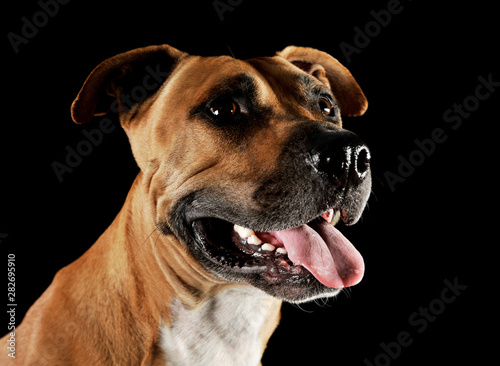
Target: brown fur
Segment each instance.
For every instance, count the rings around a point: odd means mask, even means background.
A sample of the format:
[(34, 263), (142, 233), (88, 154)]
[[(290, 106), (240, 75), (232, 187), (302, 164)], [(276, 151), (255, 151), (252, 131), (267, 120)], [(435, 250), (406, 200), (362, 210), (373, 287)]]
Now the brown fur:
[[(111, 225), (84, 255), (57, 273), (51, 285), (29, 310), (22, 323), (16, 330), (16, 359), (11, 359), (2, 352), (0, 364), (5, 365), (165, 365), (158, 344), (160, 322), (170, 322), (170, 305), (174, 296), (193, 309), (228, 287), (245, 285), (214, 279), (189, 253), (174, 235), (161, 235), (155, 226), (157, 222), (168, 221), (167, 212), (178, 199), (197, 189), (215, 184), (227, 190), (243, 191), (252, 189), (252, 183), (274, 170), (289, 129), (287, 125), (278, 122), (292, 115), (312, 118), (310, 111), (298, 109), (286, 96), (293, 92), (292, 82), (287, 84), (285, 74), (307, 72), (332, 88), (344, 115), (361, 115), (366, 108), (366, 100), (350, 73), (332, 57), (322, 52), (308, 48), (288, 47), (273, 58), (258, 58), (246, 62), (227, 57), (201, 57), (188, 55), (169, 46), (163, 45), (134, 50), (114, 57), (100, 64), (90, 75), (73, 105), (72, 113), (76, 123), (86, 123), (95, 115), (107, 113), (111, 101), (121, 95), (120, 79), (130, 71), (130, 64), (155, 57), (160, 62), (167, 60), (170, 64), (168, 81), (151, 97), (129, 109), (119, 103), (121, 123), (130, 141), (135, 159), (141, 170), (132, 186), (121, 211)], [(227, 139), (220, 138), (218, 131), (190, 118), (190, 108), (203, 100), (209, 88), (219, 81), (220, 75), (229, 76), (243, 73), (256, 74), (260, 80), (258, 99), (274, 112), (272, 129), (257, 131), (248, 143), (252, 148), (236, 147)], [(273, 300), (268, 304), (275, 310), (260, 333), (264, 346), (278, 324), (281, 301)]]

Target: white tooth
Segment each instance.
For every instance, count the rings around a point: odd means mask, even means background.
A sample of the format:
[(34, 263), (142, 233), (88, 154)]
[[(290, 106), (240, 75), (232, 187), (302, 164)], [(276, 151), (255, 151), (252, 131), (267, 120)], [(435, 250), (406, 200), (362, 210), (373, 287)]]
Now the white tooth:
[(251, 235), (255, 235), (255, 232), (251, 229), (246, 228), (238, 225), (234, 225), (234, 230), (238, 233), (240, 237), (245, 239), (251, 236)]
[(335, 224), (339, 221), (340, 217), (340, 210), (335, 210), (334, 213), (333, 220), (332, 218), (331, 225), (337, 225)]
[(287, 250), (283, 247), (280, 247), (276, 249), (276, 253), (281, 254), (287, 254)]
[(275, 246), (269, 243), (264, 243), (261, 248), (263, 249), (261, 250), (269, 251), (273, 251), (275, 250)]
[(255, 235), (250, 235), (247, 239), (247, 243), (249, 244), (258, 245), (262, 244), (262, 241)]

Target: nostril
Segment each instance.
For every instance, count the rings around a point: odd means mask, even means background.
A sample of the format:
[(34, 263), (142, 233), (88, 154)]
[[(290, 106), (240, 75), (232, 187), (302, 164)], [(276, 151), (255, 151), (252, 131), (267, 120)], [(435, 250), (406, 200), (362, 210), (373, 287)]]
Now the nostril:
[(346, 172), (348, 168), (349, 162), (347, 161), (345, 153), (342, 150), (334, 152), (329, 151), (319, 154), (317, 167), (319, 171), (327, 175), (331, 179), (337, 180), (342, 178)]
[(366, 173), (368, 172), (370, 164), (370, 157), (371, 159), (370, 153), (367, 147), (363, 145), (361, 145), (356, 149), (355, 154), (356, 163), (355, 167), (359, 177), (363, 178)]
[(324, 179), (334, 188), (348, 188), (362, 183), (370, 171), (370, 151), (366, 145), (352, 132), (342, 130), (336, 131), (319, 132), (309, 139), (310, 148), (305, 156), (305, 160), (310, 167)]

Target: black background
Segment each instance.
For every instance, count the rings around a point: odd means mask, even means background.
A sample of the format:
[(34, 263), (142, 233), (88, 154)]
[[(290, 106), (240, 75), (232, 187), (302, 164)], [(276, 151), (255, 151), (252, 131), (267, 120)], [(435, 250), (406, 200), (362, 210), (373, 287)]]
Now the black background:
[[(1, 175), (0, 236), (4, 269), (10, 252), (16, 255), (16, 289), (18, 321), (49, 284), (57, 270), (73, 261), (89, 248), (115, 217), (138, 170), (132, 157), (126, 137), (113, 115), (117, 127), (60, 183), (50, 164), (55, 161), (64, 162), (67, 144), (74, 147), (83, 139), (82, 130), (96, 128), (97, 123), (79, 127), (70, 120), (70, 105), (88, 74), (99, 62), (118, 53), (146, 45), (166, 43), (191, 54), (210, 55), (231, 54), (240, 59), (269, 55), (291, 44), (318, 48), (333, 55), (349, 68), (368, 97), (369, 107), (364, 117), (343, 119), (345, 128), (355, 131), (370, 147), (372, 155), (373, 194), (359, 224), (340, 228), (365, 257), (366, 271), (363, 282), (324, 304), (283, 305), (281, 324), (269, 342), (263, 361), (265, 365), (302, 365), (305, 358), (310, 364), (337, 365), (388, 365), (425, 365), (480, 364), (490, 358), (498, 327), (491, 309), (497, 301), (494, 266), (498, 237), (492, 234), (497, 211), (496, 107), (500, 89), (478, 103), (455, 131), (443, 118), (443, 112), (474, 97), (479, 75), (499, 82), (497, 9), (477, 2), (432, 2), (401, 0), (398, 14), (393, 14), (385, 27), (373, 28), (369, 43), (348, 59), (339, 47), (343, 41), (355, 47), (356, 27), (363, 29), (374, 20), (373, 13), (387, 8), (389, 1), (351, 2), (303, 1), (243, 1), (219, 18), (211, 1), (181, 2), (72, 1), (62, 6), (16, 54), (6, 36), (9, 31), (21, 35), (22, 17), (30, 18), (42, 8), (35, 0), (4, 4), (3, 19), (3, 104), (0, 128)], [(387, 172), (397, 174), (401, 158), (417, 157), (415, 140), (430, 139), (435, 128), (443, 130), (447, 138), (392, 190), (386, 180)], [(381, 355), (383, 344), (395, 342), (402, 332), (408, 332), (412, 340), (393, 360)], [(440, 308), (444, 279), (468, 287), (450, 303)], [(411, 323), (408, 318), (431, 303), (438, 314), (423, 329)], [(7, 308), (7, 276), (3, 277), (4, 289), (0, 309)], [(7, 326), (0, 325), (1, 334), (7, 333)]]

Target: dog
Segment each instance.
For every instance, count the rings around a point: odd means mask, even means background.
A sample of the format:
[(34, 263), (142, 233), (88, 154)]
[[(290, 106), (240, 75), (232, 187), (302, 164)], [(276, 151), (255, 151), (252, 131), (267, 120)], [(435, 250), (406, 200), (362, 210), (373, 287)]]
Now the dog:
[(329, 54), (310, 48), (290, 46), (270, 57), (260, 57), (242, 61), (229, 56), (205, 57), (191, 55), (164, 44), (136, 49), (105, 60), (91, 72), (71, 107), (74, 122), (83, 124), (112, 110), (117, 111), (140, 170), (117, 217), (87, 253), (57, 273), (52, 283), (29, 310), (15, 333), (16, 345), (15, 359), (4, 355), (3, 365), (217, 365), (258, 366), (268, 340), (279, 322), (281, 301), (297, 303), (338, 295), (342, 288), (357, 284), (364, 275), (364, 263), (360, 254), (334, 225), (340, 220), (350, 226), (359, 220), (371, 190), (370, 150), (355, 134), (343, 128), (341, 116), (361, 116), (367, 108), (367, 100), (351, 73)]

